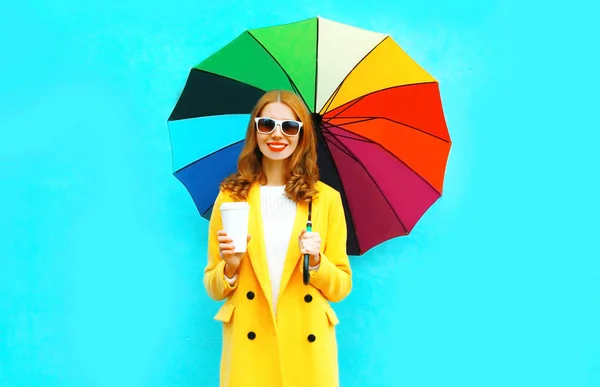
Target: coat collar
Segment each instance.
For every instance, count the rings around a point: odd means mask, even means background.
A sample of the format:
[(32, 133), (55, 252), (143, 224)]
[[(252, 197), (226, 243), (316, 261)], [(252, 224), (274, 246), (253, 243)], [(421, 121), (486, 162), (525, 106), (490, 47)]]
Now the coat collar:
[[(249, 190), (248, 197), (248, 202), (250, 206), (250, 216), (249, 233), (252, 239), (248, 245), (248, 255), (261, 287), (268, 301), (271, 311), (273, 310), (272, 290), (267, 263), (262, 215), (261, 211), (260, 192), (260, 184), (254, 183)], [(296, 212), (294, 223), (287, 250), (280, 286), (280, 294), (284, 291), (299, 261), (302, 256), (299, 249), (298, 242), (298, 237), (302, 230), (305, 229), (308, 215), (308, 203), (297, 203)], [(313, 220), (315, 215), (315, 206), (313, 200)]]

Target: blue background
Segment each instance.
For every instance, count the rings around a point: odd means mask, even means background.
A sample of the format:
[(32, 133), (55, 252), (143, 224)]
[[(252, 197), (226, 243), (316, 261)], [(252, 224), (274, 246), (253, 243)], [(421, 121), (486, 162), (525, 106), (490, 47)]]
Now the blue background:
[(319, 16), (392, 35), (405, 50), (440, 81), (445, 111), (453, 141), (444, 194), (408, 237), (392, 240), (352, 261), (355, 287), (348, 299), (334, 306), (340, 318), (339, 339), (342, 386), (469, 387), (600, 387), (600, 251), (594, 239), (598, 233), (599, 129), (597, 110), (597, 5), (576, 0), (565, 3), (502, 1), (466, 1), (380, 2), (302, 1), (291, 6), (275, 1), (36, 1), (6, 3), (0, 16), (0, 338), (0, 386), (125, 387), (217, 386), (221, 327), (212, 319), (219, 305), (207, 297), (201, 281), (205, 259), (207, 222), (200, 217), (184, 187), (173, 176), (167, 120), (191, 67), (247, 29)]

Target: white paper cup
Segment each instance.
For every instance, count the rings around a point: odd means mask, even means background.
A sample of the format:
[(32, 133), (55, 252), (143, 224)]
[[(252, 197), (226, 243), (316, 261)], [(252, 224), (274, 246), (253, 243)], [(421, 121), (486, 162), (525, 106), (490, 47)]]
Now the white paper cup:
[(236, 253), (246, 252), (249, 217), (249, 204), (246, 202), (224, 202), (220, 207), (223, 228), (229, 238), (233, 239), (233, 243)]

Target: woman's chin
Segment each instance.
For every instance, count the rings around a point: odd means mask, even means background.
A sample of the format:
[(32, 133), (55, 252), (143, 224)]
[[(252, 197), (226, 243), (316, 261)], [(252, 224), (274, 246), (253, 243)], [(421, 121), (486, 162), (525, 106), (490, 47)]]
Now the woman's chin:
[(287, 149), (284, 150), (280, 152), (277, 152), (269, 150), (263, 152), (263, 156), (268, 159), (272, 161), (283, 161), (287, 159), (291, 156), (291, 152), (287, 151), (289, 150)]

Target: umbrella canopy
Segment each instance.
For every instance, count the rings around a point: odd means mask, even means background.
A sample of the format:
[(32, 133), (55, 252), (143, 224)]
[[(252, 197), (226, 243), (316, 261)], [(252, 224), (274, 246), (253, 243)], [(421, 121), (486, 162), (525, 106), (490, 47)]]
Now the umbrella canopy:
[(443, 112), (438, 82), (420, 66), (388, 35), (357, 28), (319, 17), (294, 23), (245, 31), (224, 47), (191, 69), (182, 93), (168, 120), (173, 153), (174, 174), (188, 190), (200, 214), (208, 220), (222, 179), (237, 170), (237, 157), (242, 149), (250, 111), (264, 92), (274, 89), (286, 89), (301, 95), (312, 114), (318, 138), (318, 161), (321, 180), (341, 192), (348, 226), (348, 255), (360, 255), (388, 239), (409, 234), (420, 218), (442, 194), (446, 165), (451, 143)]

